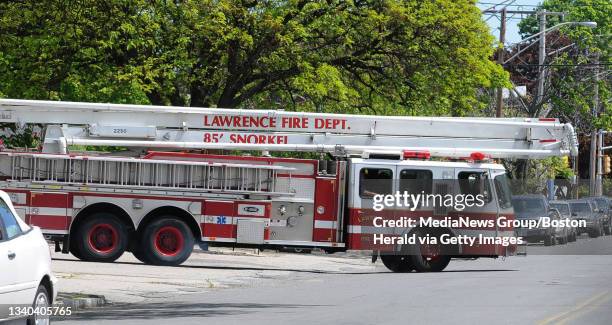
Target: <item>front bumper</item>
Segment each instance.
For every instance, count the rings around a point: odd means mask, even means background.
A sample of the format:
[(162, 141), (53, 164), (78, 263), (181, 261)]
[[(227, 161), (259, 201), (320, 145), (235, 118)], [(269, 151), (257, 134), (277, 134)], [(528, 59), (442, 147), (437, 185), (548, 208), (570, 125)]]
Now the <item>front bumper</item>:
[(583, 219), (586, 223), (586, 227), (581, 227), (577, 228), (577, 231), (581, 233), (591, 231), (598, 230), (599, 226), (599, 223), (593, 220), (589, 220)]
[(526, 240), (530, 242), (533, 241), (538, 241), (543, 240), (550, 235), (549, 231), (546, 229), (534, 229), (518, 228), (520, 229), (516, 229), (516, 234), (518, 237), (522, 237)]

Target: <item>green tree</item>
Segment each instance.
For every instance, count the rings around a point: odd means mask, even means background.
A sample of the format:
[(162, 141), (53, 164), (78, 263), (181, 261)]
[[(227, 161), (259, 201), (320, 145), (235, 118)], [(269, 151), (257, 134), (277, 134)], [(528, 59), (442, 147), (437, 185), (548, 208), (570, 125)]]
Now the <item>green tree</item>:
[(478, 89), (507, 85), (507, 74), (491, 60), (493, 40), (474, 1), (367, 0), (359, 1), (242, 0), (176, 0), (43, 1), (26, 0), (0, 3), (0, 94), (7, 97), (169, 105), (276, 108), (381, 114), (426, 114), (461, 115), (477, 113), (486, 103), (478, 95)]

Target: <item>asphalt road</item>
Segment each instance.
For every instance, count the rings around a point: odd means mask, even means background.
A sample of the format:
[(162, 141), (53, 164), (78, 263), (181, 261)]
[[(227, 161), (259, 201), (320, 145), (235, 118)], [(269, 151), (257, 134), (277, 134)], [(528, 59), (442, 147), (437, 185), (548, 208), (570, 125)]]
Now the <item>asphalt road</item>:
[[(439, 273), (388, 274), (380, 263), (369, 272), (291, 272), (289, 277), (283, 277), (269, 285), (215, 290), (208, 292), (156, 299), (134, 304), (119, 304), (99, 309), (80, 312), (57, 324), (317, 324), (564, 324), (612, 324), (612, 255), (540, 255), (536, 254), (525, 257), (512, 257), (505, 260), (452, 261), (446, 271)], [(576, 244), (572, 251), (594, 253), (594, 248), (609, 250), (612, 246), (612, 236), (595, 239), (584, 239)], [(545, 254), (549, 248), (531, 247), (532, 252)], [(558, 248), (550, 248), (552, 253), (558, 252)]]

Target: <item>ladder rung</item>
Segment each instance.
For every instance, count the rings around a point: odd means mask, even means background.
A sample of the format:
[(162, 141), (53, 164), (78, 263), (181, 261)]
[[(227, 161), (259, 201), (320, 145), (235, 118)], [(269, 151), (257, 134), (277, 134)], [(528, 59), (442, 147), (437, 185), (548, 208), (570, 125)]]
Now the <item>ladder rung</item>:
[(276, 193), (277, 176), (280, 170), (290, 175), (293, 168), (278, 166), (215, 163), (123, 158), (94, 157), (34, 154), (0, 153), (0, 164), (4, 159), (11, 164), (11, 176), (13, 180), (25, 181), (29, 180), (35, 182), (87, 185), (107, 185), (159, 189), (188, 189), (196, 191), (218, 191), (260, 193)]

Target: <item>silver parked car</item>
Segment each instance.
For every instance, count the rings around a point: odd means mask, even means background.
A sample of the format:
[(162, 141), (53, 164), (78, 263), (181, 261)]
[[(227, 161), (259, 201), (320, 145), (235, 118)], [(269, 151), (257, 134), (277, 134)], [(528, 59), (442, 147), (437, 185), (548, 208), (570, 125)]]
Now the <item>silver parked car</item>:
[(603, 220), (602, 221), (603, 231), (606, 236), (612, 234), (612, 224), (611, 220), (612, 215), (611, 215), (609, 199), (603, 196), (599, 196), (597, 197), (593, 197), (587, 198), (595, 205), (596, 209), (595, 212), (599, 214), (599, 218)]
[(591, 200), (585, 199), (579, 199), (575, 200), (569, 200), (572, 218), (576, 220), (584, 220), (586, 223), (586, 227), (577, 228), (578, 234), (587, 233), (590, 237), (595, 238), (601, 236), (603, 233), (603, 224), (602, 220), (597, 212), (595, 212), (595, 207)]
[[(550, 207), (545, 196), (541, 195), (520, 195), (512, 197), (512, 203), (515, 213), (517, 219), (533, 219), (535, 220), (547, 217), (551, 219), (560, 219), (560, 214), (557, 210)], [(540, 228), (534, 228), (530, 229), (526, 228), (519, 228), (515, 229), (517, 236), (523, 237), (528, 242), (538, 242), (543, 241), (544, 245), (547, 246), (555, 245), (558, 237), (564, 236), (563, 234), (558, 232), (559, 229), (551, 227), (544, 227)]]
[[(557, 209), (561, 215), (561, 219), (572, 219), (570, 205), (567, 201), (550, 201), (549, 203), (551, 207)], [(566, 242), (575, 242), (577, 237), (577, 228), (569, 226), (566, 229)]]

